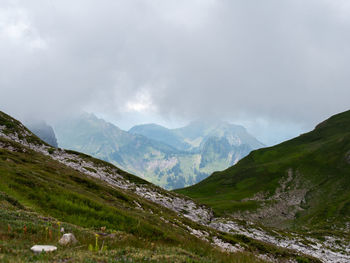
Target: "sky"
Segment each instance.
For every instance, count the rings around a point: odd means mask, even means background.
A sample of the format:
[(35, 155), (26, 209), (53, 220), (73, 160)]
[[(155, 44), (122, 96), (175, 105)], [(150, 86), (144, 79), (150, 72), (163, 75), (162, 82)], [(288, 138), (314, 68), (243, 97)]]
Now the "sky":
[(33, 118), (42, 119), (51, 122), (84, 111), (93, 112), (125, 129), (139, 123), (156, 122), (172, 128), (196, 119), (217, 118), (244, 125), (254, 135), (267, 144), (271, 145), (312, 129), (317, 123), (333, 114), (350, 109), (350, 2), (346, 0), (250, 0), (72, 0), (1, 0), (0, 8), (0, 109), (22, 120)]

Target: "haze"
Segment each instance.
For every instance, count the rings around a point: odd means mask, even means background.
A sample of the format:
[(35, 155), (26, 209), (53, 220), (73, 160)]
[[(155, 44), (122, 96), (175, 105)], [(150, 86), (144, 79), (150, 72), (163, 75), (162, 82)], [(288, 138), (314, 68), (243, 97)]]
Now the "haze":
[(345, 0), (285, 0), (250, 1), (222, 0), (136, 0), (97, 1), (87, 0), (65, 1), (11, 1), (3, 0), (0, 4), (0, 109), (20, 119), (37, 118), (51, 122), (82, 111), (91, 111), (126, 129), (136, 123), (156, 122), (173, 127), (197, 118), (219, 118), (245, 125), (250, 131), (265, 143), (273, 144), (308, 130), (328, 116), (349, 109), (350, 84), (350, 2)]

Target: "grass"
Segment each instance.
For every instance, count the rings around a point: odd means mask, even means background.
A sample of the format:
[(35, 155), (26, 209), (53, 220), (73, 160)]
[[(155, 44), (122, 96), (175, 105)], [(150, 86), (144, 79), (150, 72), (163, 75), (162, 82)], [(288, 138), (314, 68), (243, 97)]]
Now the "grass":
[[(30, 207), (36, 211), (56, 217), (60, 220), (69, 222), (86, 227), (99, 227), (104, 226), (116, 228), (118, 230), (123, 230), (127, 229), (133, 233), (137, 233), (141, 236), (147, 236), (166, 237), (168, 231), (161, 231), (153, 223), (152, 225), (146, 220), (139, 216), (140, 211), (135, 211), (133, 201), (136, 200), (144, 206), (156, 210), (160, 209), (152, 204), (138, 199), (138, 197), (110, 187), (97, 180), (90, 178), (35, 152), (25, 153), (13, 152), (9, 152), (5, 150), (0, 150), (0, 175), (1, 179), (0, 184), (0, 191), (4, 192), (26, 206)], [(167, 238), (171, 239), (171, 233)]]
[(313, 229), (328, 230), (335, 225), (338, 229), (342, 228), (345, 222), (350, 222), (350, 164), (349, 160), (350, 148), (350, 110), (332, 117), (318, 126), (315, 130), (273, 147), (266, 148), (254, 151), (236, 165), (221, 172), (216, 172), (206, 179), (196, 185), (182, 189), (176, 190), (176, 192), (186, 195), (212, 207), (217, 215), (225, 215), (240, 211), (254, 211), (260, 207), (264, 207), (265, 203), (259, 200), (251, 201), (241, 201), (246, 198), (250, 198), (260, 192), (271, 197), (275, 192), (281, 178), (286, 177), (289, 168), (297, 175), (301, 187), (307, 189), (306, 201), (303, 205), (304, 210), (298, 213), (295, 219), (289, 222), (286, 226), (298, 229), (307, 226)]
[[(148, 242), (137, 236), (121, 231), (106, 230), (112, 234), (98, 237), (98, 241), (100, 248), (102, 245), (107, 249), (96, 251), (89, 251), (88, 246), (96, 243), (95, 232), (88, 228), (79, 227), (75, 225), (64, 223), (59, 223), (68, 231), (74, 233), (79, 243), (71, 247), (58, 246), (57, 242), (60, 236), (56, 219), (52, 218), (44, 218), (35, 213), (21, 210), (14, 210), (0, 209), (0, 216), (2, 224), (0, 226), (0, 262), (12, 262), (100, 262), (204, 262), (263, 262), (256, 259), (252, 254), (242, 253), (231, 255), (209, 248), (209, 251), (205, 251), (208, 247), (199, 248), (194, 246), (190, 241), (177, 246), (164, 243)], [(37, 255), (34, 254), (28, 249), (35, 244), (49, 244), (57, 246), (58, 250), (55, 252)], [(24, 226), (28, 229), (24, 232)]]
[(12, 134), (18, 134), (19, 139), (25, 139), (27, 142), (39, 145), (45, 144), (43, 145), (49, 146), (49, 145), (38, 138), (37, 136), (32, 133), (24, 126), (18, 121), (14, 119), (10, 116), (0, 111), (0, 125), (3, 126), (2, 132), (7, 135)]
[[(30, 150), (16, 143), (0, 138), (0, 142), (9, 144), (18, 151), (0, 150), (0, 262), (13, 262), (60, 261), (68, 259), (72, 262), (129, 262), (129, 258), (133, 262), (261, 262), (251, 253), (227, 254), (212, 246), (208, 243), (191, 236), (184, 228), (173, 224), (178, 220), (190, 225), (194, 223), (186, 219), (179, 218), (175, 213), (137, 196), (129, 192), (114, 188), (99, 180), (86, 176), (55, 161), (48, 157)], [(57, 222), (61, 222), (66, 231), (73, 232), (80, 242), (77, 248), (68, 248), (60, 247), (58, 252), (38, 256), (33, 254), (29, 249), (33, 244), (52, 244), (57, 246), (59, 235)], [(95, 233), (100, 232), (101, 227), (105, 227), (108, 234), (116, 233), (117, 237), (111, 238), (100, 237), (102, 242), (108, 247), (107, 251), (97, 253), (89, 251), (88, 247), (95, 242)], [(135, 200), (142, 206), (143, 210), (135, 209)], [(161, 217), (166, 219), (169, 223), (162, 222)]]
[[(255, 256), (261, 253), (266, 253), (281, 260), (299, 257), (295, 252), (241, 237), (222, 233), (198, 224), (167, 209), (136, 195), (132, 192), (113, 187), (105, 182), (81, 173), (13, 141), (0, 137), (0, 144), (8, 146), (12, 150), (0, 149), (0, 262), (204, 262), (247, 262), (264, 262)], [(234, 244), (238, 243), (248, 251), (243, 253), (227, 253), (189, 234), (187, 226), (199, 230), (204, 230), (210, 234), (209, 239), (216, 236), (227, 242)], [(161, 189), (133, 175), (126, 173), (110, 164), (81, 153), (69, 151), (94, 164), (94, 168), (89, 172), (95, 172), (98, 167), (114, 170), (136, 184), (142, 184), (167, 196), (177, 195)], [(74, 233), (80, 243), (73, 247), (62, 247), (56, 243), (61, 235), (59, 231), (60, 227), (64, 227), (66, 231)], [(35, 244), (50, 244), (58, 246), (58, 252), (35, 255), (28, 249)], [(9, 128), (14, 132), (27, 131), (24, 127), (8, 116), (6, 121), (17, 124)], [(103, 230), (104, 234), (98, 237), (98, 247), (103, 249), (93, 249), (96, 239), (95, 235)], [(28, 132), (27, 137), (33, 136)], [(0, 125), (4, 125), (0, 118)]]

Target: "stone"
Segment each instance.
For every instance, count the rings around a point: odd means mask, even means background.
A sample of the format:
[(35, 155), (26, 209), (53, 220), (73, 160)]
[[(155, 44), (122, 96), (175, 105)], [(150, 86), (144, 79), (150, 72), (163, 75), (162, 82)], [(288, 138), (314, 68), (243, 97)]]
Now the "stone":
[(57, 249), (57, 247), (49, 245), (34, 245), (31, 249), (34, 253), (51, 252), (56, 251)]
[(78, 242), (74, 235), (75, 234), (69, 233), (66, 234), (65, 233), (59, 241), (59, 244), (65, 246), (71, 244), (76, 244)]

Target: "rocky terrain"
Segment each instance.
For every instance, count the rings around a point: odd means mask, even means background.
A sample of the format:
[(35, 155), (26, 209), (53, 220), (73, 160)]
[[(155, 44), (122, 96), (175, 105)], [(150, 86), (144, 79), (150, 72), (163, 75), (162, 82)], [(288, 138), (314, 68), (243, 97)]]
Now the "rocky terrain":
[[(281, 247), (290, 249), (299, 253), (311, 256), (318, 259), (323, 262), (350, 262), (350, 249), (348, 244), (335, 239), (330, 236), (323, 242), (316, 239), (295, 233), (280, 232), (264, 229), (251, 223), (241, 221), (230, 218), (223, 218), (215, 217), (212, 211), (208, 207), (198, 204), (192, 200), (181, 195), (165, 191), (151, 184), (137, 184), (128, 180), (121, 175), (116, 168), (102, 164), (98, 164), (78, 153), (66, 151), (61, 149), (54, 149), (48, 145), (44, 145), (33, 140), (31, 133), (22, 126), (21, 129), (14, 133), (4, 132), (6, 126), (0, 126), (0, 137), (19, 143), (35, 151), (50, 157), (53, 159), (85, 174), (102, 180), (115, 187), (136, 193), (140, 197), (147, 199), (171, 210), (177, 213), (180, 217), (184, 217), (205, 227), (206, 230), (197, 227), (188, 225), (184, 225), (192, 235), (212, 243), (213, 245), (218, 246), (225, 250), (234, 252), (246, 249), (238, 244), (234, 245), (210, 233), (210, 229), (217, 230), (228, 233), (243, 235), (247, 237), (263, 241)], [(10, 144), (2, 142), (0, 147), (12, 151), (18, 151)], [(261, 254), (261, 257), (270, 261), (278, 261), (269, 254)], [(138, 209), (146, 209), (136, 202), (135, 205)], [(285, 182), (281, 182), (281, 188), (285, 187)]]
[(183, 189), (176, 190), (176, 192), (183, 194), (211, 207), (218, 214), (225, 216), (230, 215), (234, 217), (281, 229), (291, 229), (295, 231), (311, 231), (317, 233), (332, 233), (329, 235), (348, 236), (350, 232), (342, 230), (350, 221), (350, 176), (350, 166), (348, 160), (350, 145), (350, 110), (333, 116), (326, 120), (309, 132), (275, 146), (253, 151), (235, 165), (223, 171), (219, 171), (197, 184)]
[(252, 197), (243, 199), (242, 202), (257, 201), (266, 204), (255, 211), (240, 211), (232, 213), (232, 216), (236, 218), (245, 219), (249, 218), (252, 221), (259, 221), (269, 226), (273, 226), (280, 222), (287, 220), (291, 220), (296, 217), (297, 213), (304, 210), (303, 206), (306, 202), (306, 196), (308, 189), (306, 186), (301, 184), (301, 177), (297, 170), (295, 173), (292, 169), (289, 169), (286, 176), (281, 178), (279, 185), (275, 192), (272, 196), (265, 192), (259, 192)]

